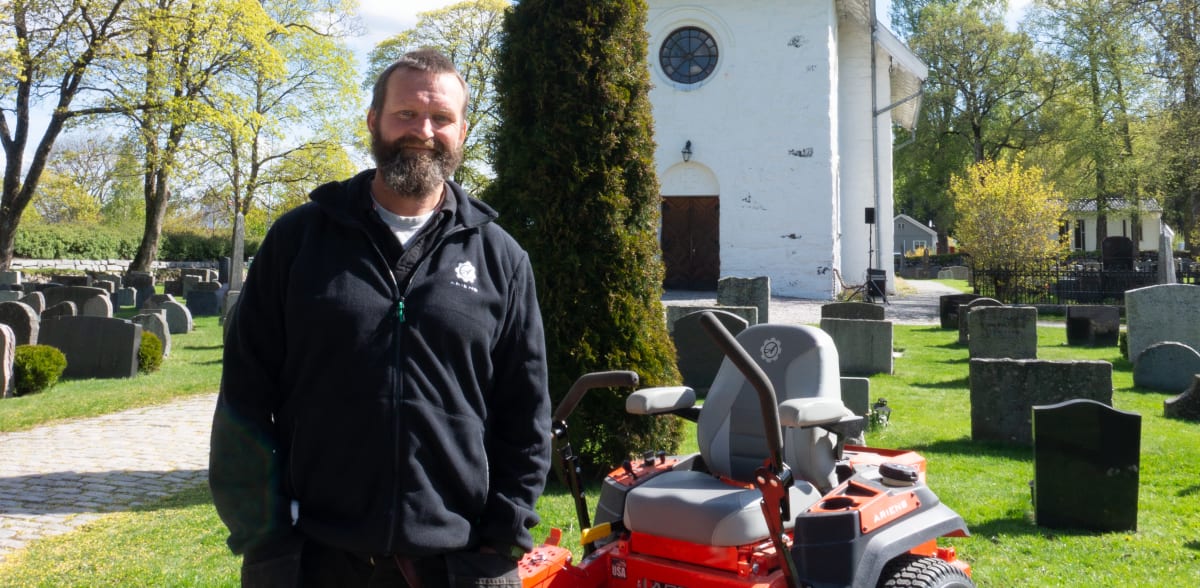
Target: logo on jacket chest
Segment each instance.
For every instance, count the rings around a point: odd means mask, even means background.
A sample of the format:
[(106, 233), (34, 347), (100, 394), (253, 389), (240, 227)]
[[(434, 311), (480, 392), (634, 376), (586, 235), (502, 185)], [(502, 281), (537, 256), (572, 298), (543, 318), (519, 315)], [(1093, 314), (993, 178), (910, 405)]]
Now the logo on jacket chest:
[(454, 270), (455, 274), (455, 279), (451, 281), (451, 284), (476, 293), (479, 291), (476, 285), (477, 279), (477, 274), (475, 266), (469, 261), (462, 261), (456, 265)]

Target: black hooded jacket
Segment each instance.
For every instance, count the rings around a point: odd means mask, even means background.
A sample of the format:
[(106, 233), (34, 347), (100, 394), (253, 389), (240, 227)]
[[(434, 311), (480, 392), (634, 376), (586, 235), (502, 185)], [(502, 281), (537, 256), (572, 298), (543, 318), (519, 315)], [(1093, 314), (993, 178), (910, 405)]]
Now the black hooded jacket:
[[(398, 284), (392, 251), (400, 248), (370, 207), (371, 170), (313, 191), (310, 202), (277, 219), (253, 261), (226, 338), (222, 382), (212, 433), (210, 480), (216, 508), (231, 532), (228, 542), (234, 553), (272, 551), (301, 535), (353, 553), (423, 556), (489, 545), (503, 550), (533, 547), (529, 529), (539, 521), (534, 509), (549, 469), (549, 408), (544, 338), (531, 267), (526, 253), (494, 221), (496, 213), (451, 182), (438, 230)], [(291, 502), (298, 502), (299, 520), (293, 528)]]

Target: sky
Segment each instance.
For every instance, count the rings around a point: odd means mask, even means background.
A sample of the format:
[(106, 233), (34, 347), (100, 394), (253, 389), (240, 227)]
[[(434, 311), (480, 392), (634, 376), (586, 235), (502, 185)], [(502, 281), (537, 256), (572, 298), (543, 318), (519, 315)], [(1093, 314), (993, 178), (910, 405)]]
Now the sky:
[[(360, 16), (366, 32), (363, 36), (349, 40), (349, 45), (356, 54), (360, 68), (365, 68), (368, 54), (375, 44), (399, 32), (415, 25), (418, 13), (454, 4), (461, 0), (360, 0)], [(27, 150), (26, 165), (49, 117), (45, 112), (35, 112), (30, 144)], [(1015, 26), (1015, 22), (1033, 0), (1010, 0), (1010, 26)], [(886, 19), (887, 8), (890, 4), (888, 0), (883, 0), (879, 5), (880, 16)]]

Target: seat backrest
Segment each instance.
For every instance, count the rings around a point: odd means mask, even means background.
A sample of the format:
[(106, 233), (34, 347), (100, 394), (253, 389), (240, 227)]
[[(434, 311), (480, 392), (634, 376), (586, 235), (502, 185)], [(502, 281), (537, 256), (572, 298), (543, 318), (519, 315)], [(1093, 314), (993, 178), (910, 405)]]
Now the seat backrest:
[[(738, 481), (751, 482), (756, 469), (762, 465), (769, 455), (757, 393), (733, 363), (725, 358), (704, 401), (697, 424), (697, 436), (700, 452), (711, 473)], [(761, 324), (747, 328), (735, 338), (765, 373), (774, 387), (779, 402), (795, 398), (830, 397), (840, 399), (839, 363), (835, 344), (828, 334), (815, 327), (792, 325)], [(823, 491), (831, 489), (835, 480), (835, 439), (824, 429), (784, 429), (784, 460), (798, 478), (806, 480)]]

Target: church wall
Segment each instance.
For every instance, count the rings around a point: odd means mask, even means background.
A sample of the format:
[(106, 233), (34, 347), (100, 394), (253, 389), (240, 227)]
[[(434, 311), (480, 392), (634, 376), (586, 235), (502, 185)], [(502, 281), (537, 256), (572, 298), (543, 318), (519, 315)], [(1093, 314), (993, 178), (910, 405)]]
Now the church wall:
[[(654, 106), (657, 168), (665, 197), (696, 190), (680, 167), (694, 166), (710, 172), (720, 190), (721, 276), (770, 276), (774, 294), (811, 298), (831, 298), (834, 280), (828, 269), (834, 266), (837, 249), (837, 199), (839, 154), (836, 132), (839, 104), (832, 98), (838, 75), (836, 56), (836, 15), (832, 1), (800, 2), (782, 0), (705, 2), (703, 9), (690, 1), (651, 1), (647, 28), (650, 35), (651, 100)], [(664, 38), (675, 29), (688, 25), (703, 27), (715, 36), (720, 50), (718, 66), (710, 78), (685, 87), (670, 80), (660, 69), (658, 52)], [(684, 163), (680, 152), (689, 139), (692, 144), (691, 162)]]

